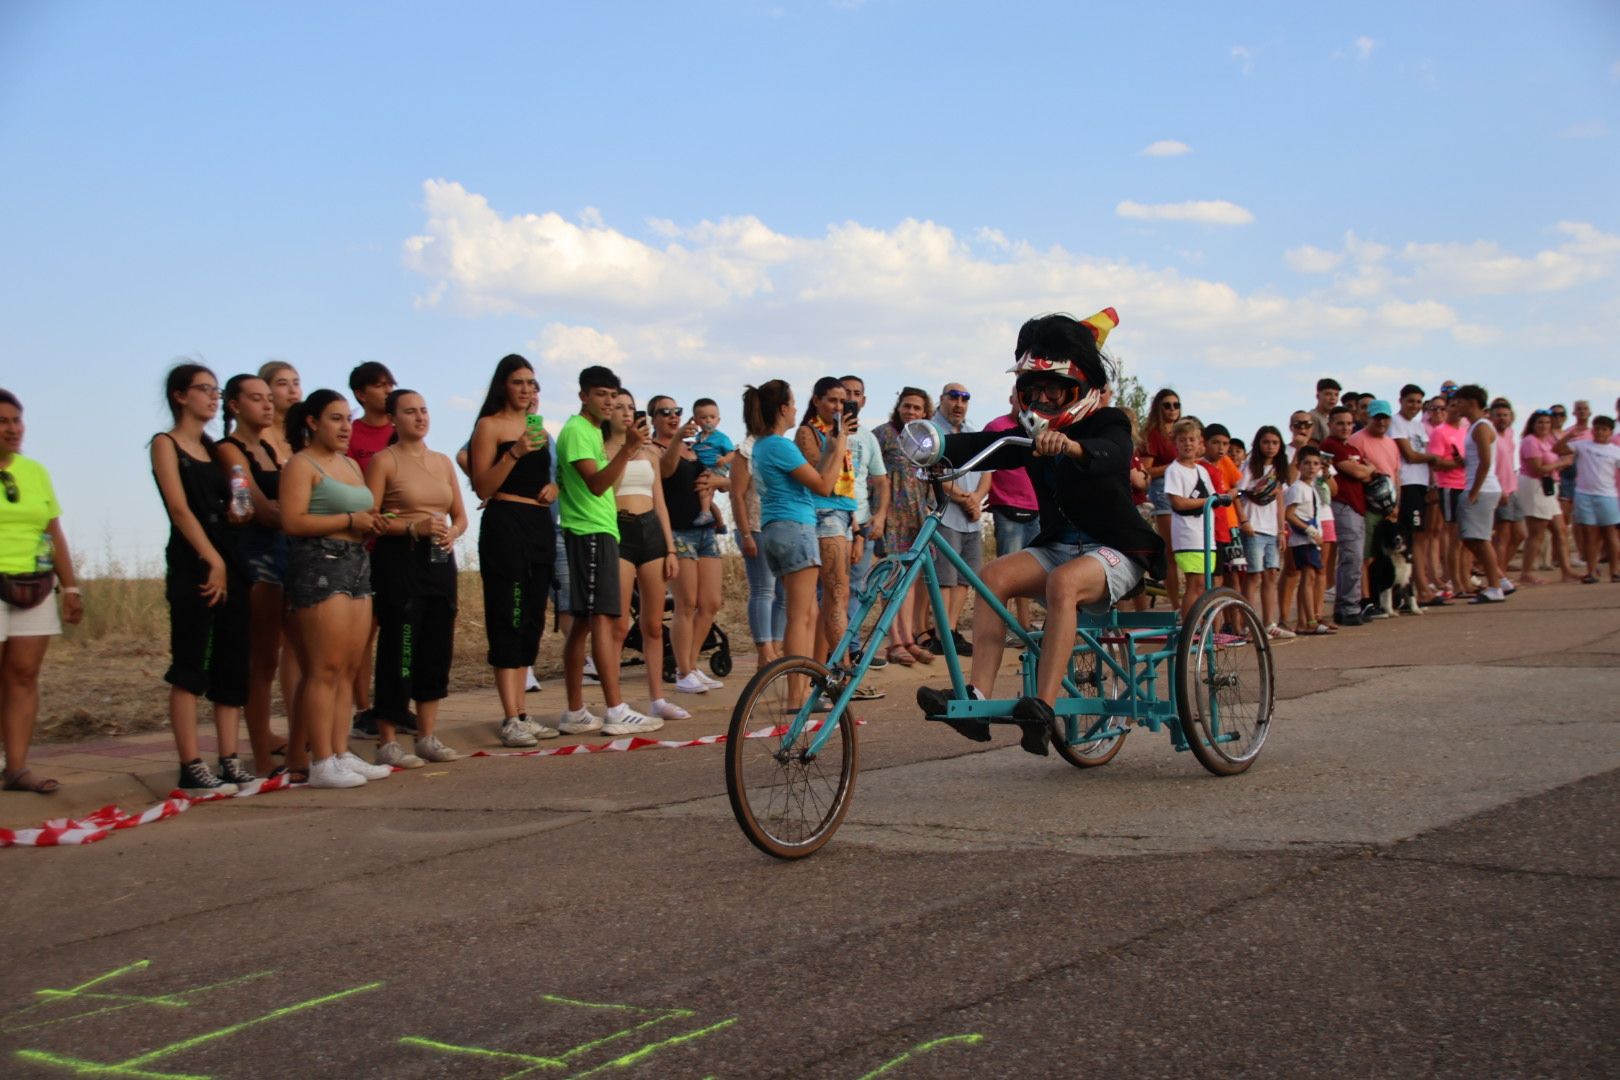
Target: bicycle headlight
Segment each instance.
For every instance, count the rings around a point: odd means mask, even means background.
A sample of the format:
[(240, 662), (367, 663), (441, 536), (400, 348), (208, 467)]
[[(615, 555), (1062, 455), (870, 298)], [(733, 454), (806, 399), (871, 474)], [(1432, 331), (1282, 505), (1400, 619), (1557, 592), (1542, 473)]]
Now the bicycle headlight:
[(945, 431), (930, 419), (916, 419), (906, 423), (901, 430), (899, 437), (899, 446), (902, 454), (911, 464), (921, 467), (933, 466), (943, 457)]

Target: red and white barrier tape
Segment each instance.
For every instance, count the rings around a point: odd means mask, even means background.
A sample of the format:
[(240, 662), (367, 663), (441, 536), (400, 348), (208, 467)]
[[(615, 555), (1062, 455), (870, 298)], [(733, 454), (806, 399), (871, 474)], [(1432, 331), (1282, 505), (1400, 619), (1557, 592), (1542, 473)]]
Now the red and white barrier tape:
[[(195, 803), (247, 797), (296, 786), (283, 775), (267, 779), (229, 796), (220, 795), (192, 798), (174, 790), (167, 799), (139, 813), (129, 813), (111, 804), (80, 818), (51, 819), (32, 829), (0, 829), (0, 847), (45, 847), (89, 844), (104, 839), (113, 832), (168, 819), (186, 811)], [(514, 751), (475, 751), (466, 757), (537, 757), (633, 751), (657, 748), (670, 749), (718, 745), (727, 742), (727, 734), (716, 734), (688, 740), (657, 740), (638, 737), (619, 738), (606, 743), (585, 743), (549, 748)], [(788, 724), (782, 724), (748, 733), (745, 738), (777, 738), (787, 732)], [(819, 727), (821, 721), (813, 721), (809, 730)]]

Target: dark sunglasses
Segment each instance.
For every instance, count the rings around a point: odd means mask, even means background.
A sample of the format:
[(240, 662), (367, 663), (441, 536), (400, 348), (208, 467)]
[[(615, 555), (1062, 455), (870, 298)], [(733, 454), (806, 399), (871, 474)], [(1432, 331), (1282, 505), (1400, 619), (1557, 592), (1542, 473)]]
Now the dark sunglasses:
[(1548, 413), (1551, 417), (1563, 419), (1567, 417), (1567, 412), (1560, 410), (1552, 410)]
[(1313, 423), (1310, 419), (1294, 421), (1289, 425), (1295, 429), (1303, 429), (1312, 427)]
[(1181, 410), (1181, 403), (1178, 401), (1166, 401), (1161, 404), (1161, 409), (1168, 409)]
[(964, 391), (951, 390), (944, 392), (943, 397), (957, 400), (966, 401), (970, 400), (971, 396), (970, 392)]
[(653, 410), (655, 415), (661, 417), (680, 417), (683, 413), (683, 408), (679, 407), (666, 407)]
[(7, 471), (0, 471), (0, 484), (3, 484), (6, 500), (11, 503), (17, 503), (20, 498), (20, 492), (13, 476)]

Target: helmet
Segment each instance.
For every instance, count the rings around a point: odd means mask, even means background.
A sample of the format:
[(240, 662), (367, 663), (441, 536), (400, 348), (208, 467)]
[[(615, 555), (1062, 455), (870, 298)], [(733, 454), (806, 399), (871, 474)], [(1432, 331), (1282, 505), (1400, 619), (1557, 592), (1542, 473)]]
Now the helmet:
[[(1080, 364), (1074, 360), (1052, 359), (1027, 353), (1020, 356), (1011, 371), (1017, 374), (1015, 389), (1020, 410), (1018, 416), (1021, 426), (1032, 437), (1051, 427), (1065, 427), (1083, 418), (1096, 409), (1101, 399), (1102, 387), (1093, 385)], [(1119, 321), (1114, 308), (1106, 308), (1081, 322), (1092, 332), (1099, 348)], [(1037, 381), (1047, 382), (1054, 377), (1067, 383), (1065, 395), (1055, 403), (1046, 398), (1033, 399), (1025, 390)]]

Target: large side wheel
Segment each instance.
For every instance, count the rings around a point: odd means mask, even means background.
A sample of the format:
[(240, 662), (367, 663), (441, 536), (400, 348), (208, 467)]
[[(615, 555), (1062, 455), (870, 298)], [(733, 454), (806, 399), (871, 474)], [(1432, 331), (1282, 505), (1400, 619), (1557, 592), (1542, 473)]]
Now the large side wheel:
[[(1121, 749), (1128, 731), (1104, 738), (1085, 739), (1086, 730), (1101, 720), (1111, 724), (1117, 722), (1114, 717), (1081, 717), (1076, 719), (1078, 741), (1072, 744), (1067, 739), (1067, 719), (1059, 716), (1054, 722), (1052, 745), (1060, 757), (1077, 768), (1090, 768), (1107, 764)], [(1124, 680), (1105, 662), (1099, 660), (1095, 652), (1089, 649), (1078, 649), (1071, 655), (1069, 675), (1078, 688), (1082, 697), (1120, 698), (1128, 696)], [(1118, 645), (1104, 646), (1114, 660), (1124, 666), (1124, 648)]]
[(834, 834), (848, 808), (858, 763), (855, 718), (847, 707), (838, 719), (837, 728), (814, 756), (807, 751), (818, 730), (829, 721), (827, 713), (812, 713), (811, 721), (790, 743), (786, 736), (800, 701), (825, 689), (829, 674), (826, 666), (806, 657), (784, 657), (766, 666), (749, 681), (734, 709), (726, 743), (726, 784), (734, 815), (748, 839), (761, 850), (780, 859), (798, 859), (814, 853)]
[(1192, 753), (1205, 768), (1218, 775), (1235, 775), (1246, 770), (1258, 755), (1268, 733), (1274, 701), (1274, 679), (1270, 644), (1259, 615), (1238, 592), (1224, 588), (1208, 591), (1197, 600), (1180, 630), (1175, 659), (1174, 678), (1180, 722)]

